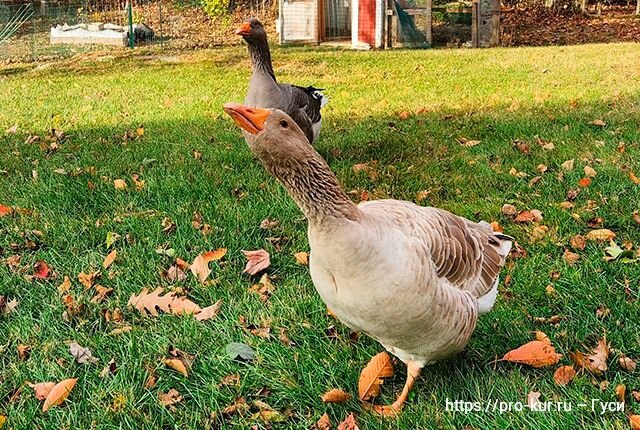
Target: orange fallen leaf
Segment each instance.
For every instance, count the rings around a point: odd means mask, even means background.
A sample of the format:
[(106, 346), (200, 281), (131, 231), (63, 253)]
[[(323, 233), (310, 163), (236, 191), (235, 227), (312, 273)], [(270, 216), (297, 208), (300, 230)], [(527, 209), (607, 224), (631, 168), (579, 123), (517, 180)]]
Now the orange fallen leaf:
[(89, 274), (82, 272), (78, 274), (78, 279), (81, 284), (84, 285), (85, 289), (86, 290), (92, 287), (95, 280), (99, 275), (100, 274), (98, 271), (90, 273)]
[(350, 394), (341, 389), (331, 389), (322, 395), (321, 398), (324, 403), (343, 403), (349, 400)]
[(399, 118), (400, 120), (404, 120), (408, 119), (411, 115), (411, 112), (407, 111), (403, 111), (399, 113)]
[(331, 430), (332, 426), (332, 424), (329, 417), (327, 413), (324, 413), (320, 419), (316, 422), (315, 426), (317, 430)]
[(182, 360), (178, 358), (174, 358), (170, 359), (165, 359), (164, 361), (165, 365), (175, 370), (183, 375), (183, 376), (188, 377), (188, 371), (186, 366)]
[(630, 171), (629, 173), (629, 177), (632, 182), (637, 185), (640, 185), (640, 178), (637, 177), (633, 171)]
[(630, 415), (629, 417), (631, 428), (631, 430), (640, 430), (640, 415)]
[(41, 382), (43, 383), (32, 384), (30, 383), (28, 384), (34, 391), (36, 399), (41, 400), (45, 400), (49, 394), (51, 390), (57, 383), (52, 382)]
[(572, 265), (576, 263), (581, 258), (579, 254), (574, 253), (568, 250), (565, 250), (563, 257), (563, 259), (568, 263), (566, 264)]
[(502, 360), (512, 362), (529, 365), (536, 368), (540, 368), (556, 364), (563, 355), (556, 353), (553, 346), (546, 342), (534, 340), (505, 354)]
[(570, 241), (571, 247), (576, 250), (584, 250), (584, 249), (586, 245), (586, 240), (584, 236), (578, 234), (578, 235), (572, 237)]
[(625, 401), (626, 390), (626, 386), (624, 384), (620, 384), (615, 387), (614, 391), (619, 402), (624, 403)]
[(13, 208), (0, 204), (0, 217), (8, 216), (9, 215), (13, 213)]
[(304, 265), (308, 265), (308, 253), (306, 252), (299, 252), (294, 254), (295, 259), (297, 264)]
[(254, 275), (266, 269), (270, 266), (270, 257), (267, 251), (260, 249), (261, 250), (249, 251), (242, 251), (248, 260), (245, 268), (243, 273), (247, 273), (250, 275)]
[(92, 298), (90, 302), (96, 304), (94, 303), (99, 303), (103, 301), (109, 293), (110, 294), (113, 290), (113, 288), (110, 288), (104, 287), (100, 285), (96, 285), (95, 288), (97, 294)]
[(198, 305), (184, 297), (178, 297), (174, 292), (170, 292), (162, 296), (163, 288), (157, 288), (150, 294), (147, 288), (143, 288), (140, 294), (131, 296), (127, 304), (136, 308), (145, 316), (149, 314), (156, 317), (158, 314), (157, 308), (164, 312), (177, 315), (188, 314), (197, 314), (202, 310)]
[(117, 251), (115, 250), (113, 250), (106, 256), (103, 262), (103, 268), (107, 269), (115, 260), (117, 256)]
[(578, 181), (578, 185), (582, 188), (585, 188), (589, 186), (591, 183), (591, 179), (588, 177), (584, 177), (586, 178), (582, 178)]
[(67, 276), (65, 276), (63, 282), (58, 286), (58, 290), (60, 293), (64, 293), (68, 292), (71, 287), (71, 283), (69, 277)]
[(354, 416), (352, 412), (349, 416), (347, 416), (345, 420), (338, 425), (337, 430), (359, 430), (359, 428), (357, 424)]
[(565, 365), (558, 368), (554, 373), (554, 380), (557, 385), (562, 386), (566, 385), (576, 376), (576, 372), (572, 365)]
[(367, 365), (361, 372), (358, 383), (358, 388), (359, 398), (364, 401), (367, 401), (377, 396), (380, 391), (380, 386), (383, 382), (383, 378), (392, 376), (394, 372), (394, 368), (389, 355), (385, 352), (381, 352), (373, 357)]
[(492, 221), (490, 224), (493, 231), (496, 232), (504, 232), (504, 230), (500, 225), (498, 221)]
[(627, 355), (622, 355), (619, 359), (619, 364), (622, 369), (629, 372), (634, 372), (637, 366), (636, 362), (632, 359), (626, 356)]
[(225, 256), (227, 252), (227, 248), (218, 248), (218, 249), (211, 251), (206, 252), (202, 255), (206, 262), (208, 263), (212, 261), (216, 261), (221, 259)]
[(116, 179), (112, 182), (114, 183), (114, 188), (117, 190), (124, 190), (127, 188), (127, 184), (124, 180), (120, 179)]
[(60, 382), (53, 387), (51, 389), (49, 393), (46, 398), (42, 407), (42, 411), (45, 412), (51, 408), (61, 404), (68, 396), (71, 391), (77, 383), (77, 378), (73, 378), (69, 379), (66, 379)]

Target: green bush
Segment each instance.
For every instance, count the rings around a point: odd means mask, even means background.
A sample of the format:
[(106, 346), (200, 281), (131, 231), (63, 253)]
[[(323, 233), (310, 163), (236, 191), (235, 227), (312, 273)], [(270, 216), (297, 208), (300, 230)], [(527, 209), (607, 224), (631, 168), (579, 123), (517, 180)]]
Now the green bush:
[(204, 10), (209, 16), (213, 17), (226, 16), (229, 12), (229, 0), (201, 0), (201, 3)]

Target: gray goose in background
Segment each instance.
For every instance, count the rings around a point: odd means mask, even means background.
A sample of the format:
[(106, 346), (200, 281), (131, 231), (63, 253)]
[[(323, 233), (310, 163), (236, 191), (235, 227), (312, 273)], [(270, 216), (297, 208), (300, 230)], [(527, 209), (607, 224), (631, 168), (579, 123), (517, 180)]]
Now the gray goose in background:
[(272, 108), (284, 111), (293, 119), (303, 132), (310, 143), (314, 143), (319, 135), (321, 123), (321, 108), (329, 101), (318, 89), (312, 86), (304, 87), (294, 85), (278, 83), (273, 70), (266, 31), (259, 20), (252, 18), (241, 25), (235, 33), (242, 36), (247, 43), (253, 70), (245, 100), (245, 105), (256, 108)]
[(490, 311), (497, 297), (499, 273), (511, 248), (513, 238), (494, 232), (487, 222), (476, 223), (438, 208), (418, 206), (410, 202), (389, 199), (369, 201), (355, 205), (342, 189), (336, 177), (322, 157), (308, 144), (302, 132), (287, 114), (279, 110), (254, 108), (228, 103), (223, 108), (242, 129), (246, 142), (268, 171), (280, 181), (307, 218), (310, 250), (309, 269), (314, 286), (329, 309), (343, 322), (354, 330), (366, 332), (407, 365), (407, 379), (403, 391), (392, 405), (380, 410), (392, 413), (400, 411), (423, 367), (461, 351), (469, 341), (479, 316)]

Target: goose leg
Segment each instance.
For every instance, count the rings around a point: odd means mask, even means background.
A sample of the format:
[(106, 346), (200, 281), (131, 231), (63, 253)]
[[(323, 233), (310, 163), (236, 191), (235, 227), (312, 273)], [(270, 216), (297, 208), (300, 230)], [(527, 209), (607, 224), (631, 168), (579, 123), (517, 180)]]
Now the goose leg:
[(401, 410), (403, 405), (407, 399), (409, 393), (413, 387), (416, 380), (419, 376), (421, 372), (422, 368), (422, 364), (411, 361), (406, 362), (407, 368), (407, 378), (403, 390), (396, 400), (391, 406), (392, 409), (399, 413)]

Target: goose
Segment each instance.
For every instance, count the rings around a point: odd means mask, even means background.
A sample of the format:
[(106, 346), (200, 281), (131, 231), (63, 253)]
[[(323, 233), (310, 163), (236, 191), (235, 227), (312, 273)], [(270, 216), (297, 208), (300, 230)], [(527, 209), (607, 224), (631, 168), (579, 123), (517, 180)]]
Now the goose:
[(308, 238), (310, 249), (310, 274), (315, 288), (329, 309), (350, 328), (367, 334), (407, 365), (407, 378), (402, 392), (390, 407), (392, 411), (400, 411), (423, 367), (459, 352), (466, 346), (475, 328), (478, 316), (490, 311), (497, 297), (499, 274), (512, 245), (512, 237), (494, 232), (487, 222), (476, 223), (438, 208), (419, 206), (411, 202), (388, 199), (363, 202), (357, 205), (350, 200), (326, 162), (306, 140), (302, 131), (291, 117), (279, 110), (253, 108), (234, 103), (226, 103), (223, 109), (241, 129), (250, 149), (267, 169), (284, 187), (308, 220)]
[(253, 72), (249, 84), (245, 104), (257, 108), (275, 108), (286, 112), (297, 124), (303, 131), (309, 142), (313, 144), (319, 136), (321, 125), (321, 108), (327, 104), (328, 100), (322, 93), (320, 89), (312, 86), (304, 87), (287, 84), (281, 84), (277, 82), (273, 69), (266, 31), (258, 19), (253, 18), (243, 23), (234, 33), (242, 36), (247, 43), (252, 65)]

